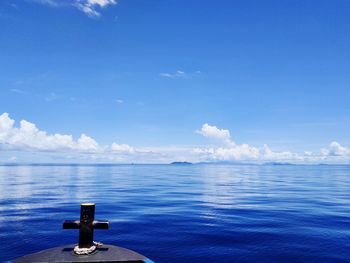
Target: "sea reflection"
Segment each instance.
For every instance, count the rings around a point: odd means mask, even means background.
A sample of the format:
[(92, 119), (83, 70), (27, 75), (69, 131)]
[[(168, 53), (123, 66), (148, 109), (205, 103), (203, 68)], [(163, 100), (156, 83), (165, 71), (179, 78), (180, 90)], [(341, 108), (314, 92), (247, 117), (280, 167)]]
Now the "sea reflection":
[[(62, 221), (66, 219), (77, 219), (79, 215), (79, 203), (84, 202), (96, 202), (96, 218), (111, 220), (111, 230), (96, 232), (96, 238), (106, 242), (135, 249), (160, 262), (178, 261), (183, 262), (230, 262), (275, 261), (284, 262), (296, 258), (305, 261), (315, 260), (328, 262), (336, 260), (349, 260), (346, 252), (350, 247), (347, 241), (350, 237), (350, 168), (346, 166), (270, 166), (248, 165), (197, 165), (187, 166), (165, 165), (121, 165), (111, 166), (102, 165), (98, 166), (0, 166), (0, 237), (2, 245), (0, 249), (1, 260), (6, 260), (31, 252), (76, 241), (77, 232), (61, 230)], [(319, 247), (324, 247), (321, 254)]]

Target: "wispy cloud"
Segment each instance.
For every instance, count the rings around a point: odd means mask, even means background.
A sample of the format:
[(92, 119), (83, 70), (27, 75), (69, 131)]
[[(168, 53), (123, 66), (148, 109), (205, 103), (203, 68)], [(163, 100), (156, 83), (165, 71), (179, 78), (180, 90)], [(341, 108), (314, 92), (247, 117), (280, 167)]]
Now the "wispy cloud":
[(158, 74), (162, 77), (169, 78), (187, 78), (187, 74), (184, 71), (178, 70), (172, 73), (162, 73)]
[[(37, 94), (26, 91), (22, 89), (15, 88), (11, 88), (10, 91), (19, 95), (24, 95), (31, 96), (35, 98), (39, 98), (44, 100), (47, 102), (51, 102), (57, 100), (63, 100), (72, 102), (76, 102), (80, 100), (79, 99), (75, 97), (71, 96), (72, 97), (67, 97), (62, 94), (59, 94), (55, 92), (51, 92), (44, 94)], [(123, 101), (121, 100), (117, 100), (117, 103), (123, 103)]]
[(10, 89), (11, 92), (19, 94), (25, 94), (27, 93), (23, 90), (15, 88)]
[(18, 9), (17, 10), (19, 9), (17, 4), (13, 3), (8, 4), (14, 9)]
[(100, 16), (100, 12), (97, 11), (97, 8), (104, 8), (110, 5), (115, 5), (118, 3), (114, 0), (76, 0), (75, 6), (87, 15), (91, 17), (98, 17)]
[(52, 92), (50, 93), (44, 97), (45, 101), (49, 102), (62, 98), (62, 96), (55, 93), (56, 92)]
[(53, 7), (57, 7), (59, 6), (59, 2), (55, 0), (29, 0), (32, 2), (41, 4), (48, 5)]
[(87, 16), (95, 18), (100, 16), (101, 14), (101, 9), (105, 8), (109, 6), (112, 6), (117, 4), (117, 0), (29, 0), (32, 2), (45, 5), (56, 8), (59, 7), (74, 7), (86, 14)]
[(160, 76), (164, 78), (175, 79), (185, 79), (193, 77), (202, 73), (198, 70), (194, 72), (189, 72), (189, 73), (182, 70), (177, 70), (174, 72), (165, 72), (159, 73), (159, 77)]

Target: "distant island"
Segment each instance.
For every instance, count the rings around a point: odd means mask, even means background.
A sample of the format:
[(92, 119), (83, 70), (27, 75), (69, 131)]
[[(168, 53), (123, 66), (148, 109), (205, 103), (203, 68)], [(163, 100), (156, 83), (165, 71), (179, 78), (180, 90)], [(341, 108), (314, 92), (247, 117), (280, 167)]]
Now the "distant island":
[(170, 163), (170, 165), (191, 165), (194, 163), (183, 161), (185, 162), (181, 162), (178, 161)]
[(264, 165), (283, 165), (288, 166), (297, 165), (293, 163), (281, 162), (266, 162), (268, 163), (264, 163)]

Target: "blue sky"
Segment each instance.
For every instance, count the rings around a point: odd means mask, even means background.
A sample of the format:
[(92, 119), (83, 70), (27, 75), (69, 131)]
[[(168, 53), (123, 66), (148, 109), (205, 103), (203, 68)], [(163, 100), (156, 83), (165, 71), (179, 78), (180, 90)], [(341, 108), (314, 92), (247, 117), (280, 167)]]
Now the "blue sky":
[[(350, 103), (349, 73), (350, 49), (350, 0), (309, 1), (286, 0), (174, 1), (87, 0), (2, 0), (0, 4), (0, 114), (9, 113), (0, 126), (0, 162), (15, 161), (54, 161), (70, 152), (76, 161), (81, 161), (82, 149), (75, 145), (64, 146), (62, 142), (54, 142), (57, 147), (33, 144), (33, 140), (44, 137), (21, 133), (20, 121), (25, 120), (36, 125), (39, 131), (47, 131), (47, 136), (57, 134), (72, 135), (74, 144), (83, 133), (98, 143), (98, 151), (93, 154), (92, 161), (114, 161), (165, 162), (173, 160), (269, 160), (276, 159), (305, 161), (305, 153), (315, 162), (333, 156), (346, 163), (350, 158)], [(263, 154), (265, 144), (276, 154), (272, 159)], [(5, 119), (16, 120), (15, 124), (5, 131)], [(110, 153), (112, 143), (123, 146)], [(206, 127), (217, 127), (208, 137)], [(246, 143), (249, 148), (248, 153), (242, 148)], [(32, 160), (34, 151), (39, 157)], [(229, 136), (221, 136), (227, 129)], [(47, 157), (46, 150), (53, 156)], [(254, 155), (255, 148), (260, 152)]]

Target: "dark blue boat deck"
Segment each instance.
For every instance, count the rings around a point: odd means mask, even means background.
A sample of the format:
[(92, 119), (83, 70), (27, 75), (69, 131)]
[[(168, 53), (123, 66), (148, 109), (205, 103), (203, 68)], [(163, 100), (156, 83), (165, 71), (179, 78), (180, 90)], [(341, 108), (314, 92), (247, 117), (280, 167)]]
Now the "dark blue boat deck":
[(58, 247), (45, 250), (16, 259), (11, 262), (16, 263), (20, 263), (43, 262), (62, 262), (66, 263), (79, 262), (113, 262), (152, 263), (152, 261), (141, 255), (133, 251), (123, 248), (115, 246), (109, 245), (104, 245), (96, 250), (95, 252), (89, 255), (85, 255), (79, 256), (75, 254), (73, 250), (75, 245), (68, 245), (66, 246)]

